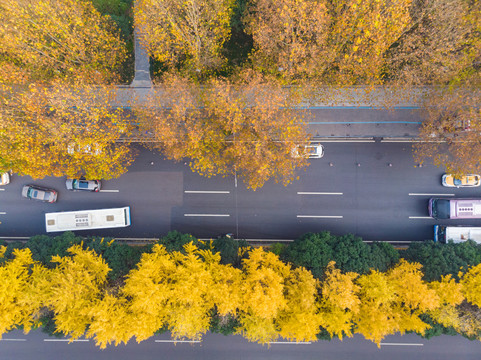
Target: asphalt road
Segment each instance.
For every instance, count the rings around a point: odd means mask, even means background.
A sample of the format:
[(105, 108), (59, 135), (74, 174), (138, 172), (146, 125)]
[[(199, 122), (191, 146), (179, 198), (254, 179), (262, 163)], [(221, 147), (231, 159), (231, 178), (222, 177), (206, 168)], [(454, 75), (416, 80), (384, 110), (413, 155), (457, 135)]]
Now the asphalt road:
[(196, 343), (172, 343), (168, 334), (154, 337), (138, 344), (131, 340), (127, 345), (109, 346), (104, 351), (95, 346), (92, 340), (83, 339), (69, 344), (67, 340), (50, 338), (38, 330), (24, 336), (19, 330), (5, 335), (0, 343), (0, 360), (47, 360), (57, 359), (80, 360), (89, 359), (104, 360), (133, 360), (167, 359), (172, 360), (216, 360), (220, 359), (239, 360), (362, 360), (478, 360), (481, 356), (481, 342), (468, 340), (459, 336), (441, 336), (427, 340), (415, 335), (389, 336), (383, 340), (381, 348), (359, 336), (342, 340), (320, 341), (313, 343), (272, 343), (270, 347), (248, 342), (240, 336), (225, 336), (217, 334), (206, 334), (202, 342)]
[[(232, 177), (205, 178), (191, 172), (187, 165), (163, 160), (160, 155), (143, 150), (128, 172), (119, 178), (103, 182), (102, 193), (73, 193), (65, 190), (65, 178), (50, 178), (34, 181), (27, 177), (12, 176), (12, 182), (0, 191), (0, 236), (27, 236), (45, 233), (44, 212), (131, 206), (132, 212), (132, 224), (129, 228), (94, 231), (98, 235), (124, 237), (156, 237), (164, 235), (170, 230), (179, 230), (203, 238), (215, 237), (224, 233), (233, 233), (239, 238), (293, 239), (304, 233), (328, 230), (336, 234), (355, 233), (366, 240), (417, 241), (432, 239), (435, 220), (428, 217), (427, 204), (429, 198), (443, 194), (447, 196), (468, 197), (481, 195), (481, 189), (453, 189), (440, 186), (443, 170), (430, 165), (419, 167), (413, 162), (410, 143), (387, 143), (383, 142), (347, 143), (324, 142), (325, 156), (321, 159), (313, 159), (307, 170), (299, 173), (300, 179), (286, 187), (270, 182), (257, 191), (247, 190), (240, 179)], [(58, 202), (52, 205), (21, 199), (21, 187), (29, 182), (59, 190)], [(481, 219), (437, 222), (446, 224), (481, 225)]]

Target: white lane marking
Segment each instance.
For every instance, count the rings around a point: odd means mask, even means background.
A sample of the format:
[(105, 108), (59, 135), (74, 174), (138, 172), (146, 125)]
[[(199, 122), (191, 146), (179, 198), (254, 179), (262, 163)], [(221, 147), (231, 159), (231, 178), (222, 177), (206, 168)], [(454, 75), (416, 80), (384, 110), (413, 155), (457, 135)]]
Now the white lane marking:
[(313, 142), (331, 143), (373, 143), (376, 141), (374, 140), (369, 139), (363, 140), (359, 140), (355, 139), (349, 140), (337, 140), (333, 139), (331, 140), (325, 139), (321, 139), (323, 140), (315, 141)]
[(291, 345), (307, 345), (312, 343), (310, 342), (298, 342), (280, 341), (275, 341), (271, 342), (268, 342), (268, 344), (274, 344)]
[(422, 193), (409, 193), (409, 196), (455, 196), (455, 194), (444, 194), (440, 193), (436, 194)]
[(425, 344), (419, 343), (380, 343), (381, 346), (422, 346)]
[(4, 188), (0, 188), (0, 191), (5, 191), (5, 189)]
[(297, 218), (343, 218), (343, 216), (330, 216), (324, 215), (326, 216), (318, 215), (297, 215)]
[(231, 215), (227, 214), (184, 214), (184, 216), (189, 217), (195, 217), (197, 216), (202, 217), (228, 217)]
[(103, 189), (99, 190), (99, 192), (113, 193), (117, 193), (120, 191), (118, 190), (101, 190)]
[(155, 340), (155, 342), (160, 343), (199, 343), (202, 341), (196, 340), (163, 340)]
[(5, 215), (7, 213), (5, 212), (0, 212), (0, 215)]
[(298, 195), (343, 195), (343, 193), (341, 192), (297, 192)]
[(427, 216), (409, 216), (409, 219), (428, 219), (435, 220), (434, 218)]
[(2, 338), (4, 339), (0, 339), (0, 341), (27, 341), (27, 339), (8, 339)]
[(187, 190), (183, 192), (186, 193), (190, 193), (195, 194), (199, 193), (200, 194), (228, 194), (231, 192), (229, 191), (201, 191)]
[(89, 342), (89, 339), (77, 339), (73, 340), (69, 339), (43, 339), (44, 342)]

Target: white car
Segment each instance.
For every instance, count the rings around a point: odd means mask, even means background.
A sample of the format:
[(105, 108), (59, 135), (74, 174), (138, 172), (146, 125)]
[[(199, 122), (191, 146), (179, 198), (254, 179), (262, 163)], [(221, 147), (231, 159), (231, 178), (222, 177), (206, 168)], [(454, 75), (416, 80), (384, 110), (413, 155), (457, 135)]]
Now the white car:
[(324, 149), (322, 144), (311, 144), (307, 145), (298, 145), (292, 149), (292, 157), (296, 158), (305, 157), (311, 159), (315, 159), (322, 158), (324, 155)]
[(470, 174), (457, 178), (453, 176), (455, 175), (449, 174), (444, 174), (442, 177), (442, 185), (446, 187), (477, 187), (481, 185), (481, 176), (479, 175), (474, 174)]
[(5, 173), (1, 173), (0, 178), (0, 186), (2, 185), (6, 185), (10, 183), (10, 174), (7, 172), (3, 172)]

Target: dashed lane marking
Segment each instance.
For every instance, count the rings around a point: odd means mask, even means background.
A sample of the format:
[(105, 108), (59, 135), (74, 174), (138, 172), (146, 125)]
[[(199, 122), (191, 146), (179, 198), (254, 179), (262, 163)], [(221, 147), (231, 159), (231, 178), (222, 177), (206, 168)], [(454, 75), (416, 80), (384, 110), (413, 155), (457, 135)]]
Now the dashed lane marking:
[(184, 216), (189, 217), (228, 217), (231, 215), (227, 214), (184, 214)]
[(196, 340), (176, 340), (178, 341), (172, 340), (155, 340), (155, 342), (160, 343), (199, 343), (202, 341)]
[(419, 343), (380, 343), (381, 346), (422, 346), (425, 344)]
[(322, 215), (297, 215), (297, 218), (337, 218), (343, 218), (343, 216), (339, 216), (335, 215), (336, 216)]
[(343, 193), (341, 192), (297, 192), (298, 195), (343, 195)]
[(99, 190), (99, 192), (112, 193), (117, 193), (120, 191), (118, 190)]
[(189, 194), (228, 194), (231, 192), (229, 191), (203, 191), (201, 190), (197, 191), (191, 190), (187, 190), (183, 192)]
[(409, 216), (409, 219), (428, 219), (435, 220), (434, 218), (427, 216)]
[(409, 196), (455, 196), (455, 194), (446, 194), (440, 193), (436, 194), (422, 193), (409, 193)]

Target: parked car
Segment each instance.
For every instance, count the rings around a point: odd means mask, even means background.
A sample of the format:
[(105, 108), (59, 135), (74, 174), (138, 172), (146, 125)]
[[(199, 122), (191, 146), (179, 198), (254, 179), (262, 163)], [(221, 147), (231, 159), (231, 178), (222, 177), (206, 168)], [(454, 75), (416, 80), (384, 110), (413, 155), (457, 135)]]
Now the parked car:
[(322, 144), (311, 144), (307, 145), (298, 145), (292, 149), (292, 157), (297, 158), (302, 157), (306, 157), (310, 159), (321, 158), (324, 156), (324, 149)]
[(96, 156), (101, 154), (102, 150), (99, 144), (95, 143), (91, 145), (89, 144), (82, 146), (75, 143), (69, 143), (67, 149), (67, 153), (71, 155), (73, 155), (76, 153), (84, 154), (89, 155), (94, 155)]
[(101, 182), (98, 180), (94, 180), (74, 179), (67, 179), (66, 182), (66, 186), (68, 190), (75, 191), (86, 191), (97, 192), (100, 190), (101, 186)]
[(51, 189), (45, 188), (35, 185), (24, 185), (22, 191), (22, 196), (28, 199), (32, 199), (47, 202), (52, 203), (56, 202), (57, 198), (57, 191)]
[(10, 174), (7, 172), (5, 172), (0, 174), (0, 186), (2, 185), (6, 185), (10, 183)]
[(481, 176), (479, 175), (474, 174), (470, 174), (463, 176), (459, 178), (455, 178), (452, 174), (444, 174), (442, 177), (442, 185), (448, 187), (477, 187), (481, 185)]

